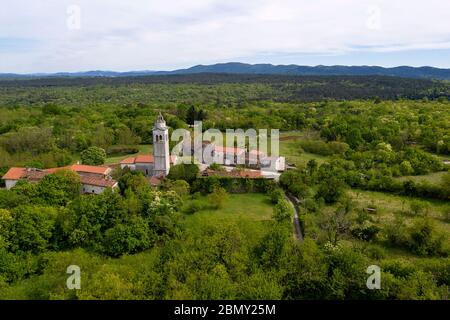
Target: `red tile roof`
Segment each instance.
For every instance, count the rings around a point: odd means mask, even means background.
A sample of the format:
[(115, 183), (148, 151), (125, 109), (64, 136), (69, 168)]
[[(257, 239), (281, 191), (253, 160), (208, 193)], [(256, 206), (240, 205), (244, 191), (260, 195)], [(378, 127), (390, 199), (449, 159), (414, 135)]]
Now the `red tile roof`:
[(133, 164), (135, 163), (135, 159), (137, 158), (133, 157), (129, 157), (131, 158), (127, 158), (121, 161), (120, 164)]
[(216, 152), (219, 152), (233, 154), (239, 154), (243, 152), (245, 152), (245, 150), (241, 148), (228, 147), (216, 146), (214, 147)]
[(81, 183), (87, 185), (103, 187), (114, 187), (117, 183), (118, 182), (112, 179), (106, 179), (97, 177), (89, 176), (81, 176)]
[(106, 175), (111, 169), (108, 167), (99, 166), (79, 165), (78, 164), (70, 166), (70, 169), (74, 171), (80, 173), (78, 172), (89, 173)]
[[(154, 159), (153, 155), (137, 155), (139, 156), (127, 158), (121, 161), (120, 164), (127, 164), (146, 163), (154, 163)], [(170, 155), (170, 160), (171, 164), (174, 164), (176, 159), (176, 156)]]
[(135, 159), (135, 163), (154, 163), (154, 159), (153, 155), (138, 155)]
[(24, 176), (26, 172), (26, 168), (15, 167), (11, 167), (8, 171), (2, 178), (4, 180), (19, 180)]
[(153, 186), (157, 186), (161, 184), (162, 183), (162, 179), (158, 177), (153, 176), (149, 178), (148, 179), (149, 183)]
[(265, 155), (265, 153), (259, 150), (252, 150), (248, 153), (251, 155), (257, 155), (261, 156)]
[(235, 172), (236, 175), (243, 178), (258, 178), (262, 177), (262, 175), (260, 171), (249, 171), (245, 170), (243, 171), (239, 171)]
[[(14, 180), (27, 179), (31, 182), (36, 182), (41, 180), (47, 175), (63, 170), (70, 170), (74, 171), (78, 173), (93, 173), (97, 174), (106, 175), (110, 168), (105, 167), (101, 167), (81, 165), (72, 165), (72, 166), (43, 170), (27, 168), (14, 167), (10, 168), (8, 172), (1, 179), (8, 180)], [(115, 187), (118, 182), (112, 179), (107, 179), (103, 177), (95, 176), (86, 176), (80, 175), (82, 184), (103, 187)]]
[(263, 177), (261, 171), (247, 170), (234, 170), (230, 172), (226, 171), (215, 171), (208, 169), (207, 169), (202, 172), (202, 176), (212, 176), (227, 177), (248, 178), (254, 179)]

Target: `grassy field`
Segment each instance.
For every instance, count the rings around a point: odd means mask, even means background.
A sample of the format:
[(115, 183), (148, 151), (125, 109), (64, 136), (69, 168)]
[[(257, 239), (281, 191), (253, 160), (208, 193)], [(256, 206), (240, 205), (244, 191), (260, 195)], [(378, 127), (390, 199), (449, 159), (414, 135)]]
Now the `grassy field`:
[[(349, 190), (348, 194), (354, 202), (355, 211), (351, 214), (354, 218), (357, 212), (368, 207), (376, 209), (376, 213), (371, 214), (376, 225), (380, 227), (388, 225), (395, 220), (397, 215), (401, 215), (407, 225), (411, 226), (416, 221), (424, 216), (415, 216), (410, 210), (410, 203), (416, 199), (402, 196), (398, 196), (380, 192), (376, 192), (355, 190)], [(384, 252), (385, 258), (400, 258), (410, 260), (410, 261), (428, 259), (421, 256), (419, 256), (404, 248), (388, 246), (381, 240), (370, 243), (348, 235), (341, 240), (343, 245), (352, 246), (356, 248), (373, 247), (377, 247)], [(420, 200), (428, 204), (426, 216), (433, 220), (438, 231), (447, 236), (444, 240), (446, 247), (450, 247), (450, 223), (444, 219), (443, 214), (449, 208), (449, 204), (443, 201), (438, 201)], [(313, 223), (316, 219), (314, 215), (308, 215), (306, 233), (309, 231), (315, 234)], [(322, 210), (328, 212), (334, 212), (336, 209), (336, 205), (331, 205), (323, 208)]]
[(329, 157), (323, 156), (317, 154), (307, 153), (302, 151), (300, 146), (298, 143), (299, 139), (301, 139), (301, 136), (295, 137), (290, 135), (289, 140), (280, 140), (280, 155), (286, 157), (288, 163), (294, 163), (297, 167), (305, 165), (310, 160), (315, 159), (320, 165), (330, 159)]
[[(400, 196), (379, 192), (353, 190), (348, 192), (358, 208), (374, 207), (377, 211), (376, 216), (380, 222), (386, 222), (393, 221), (396, 215), (401, 214), (407, 222), (412, 223), (416, 218), (410, 211), (410, 206), (411, 202), (418, 199), (402, 196)], [(436, 226), (450, 235), (450, 223), (444, 220), (443, 215), (445, 211), (449, 209), (449, 203), (444, 201), (432, 200), (425, 200), (421, 199), (420, 201), (427, 204), (428, 208), (427, 209), (426, 216), (430, 217), (436, 222)]]
[[(202, 210), (190, 215), (186, 215), (184, 222), (184, 226), (188, 232), (195, 233), (199, 233), (204, 232), (208, 225), (215, 225), (224, 226), (230, 224), (236, 224), (246, 235), (251, 242), (256, 241), (266, 233), (272, 219), (273, 207), (268, 196), (264, 194), (249, 193), (251, 194), (230, 194), (227, 200), (222, 208), (216, 210), (208, 209)], [(207, 207), (208, 203), (206, 196), (200, 199)]]
[(152, 152), (152, 145), (139, 145), (139, 152), (135, 154), (117, 155), (112, 155), (106, 158), (105, 164), (109, 165), (113, 164), (117, 164), (121, 161), (126, 158), (135, 156), (141, 154), (151, 154)]
[(427, 175), (411, 176), (407, 176), (396, 178), (398, 181), (402, 181), (411, 180), (415, 182), (421, 182), (426, 181), (433, 184), (438, 184), (440, 183), (443, 176), (446, 172), (434, 172), (436, 173), (431, 173)]

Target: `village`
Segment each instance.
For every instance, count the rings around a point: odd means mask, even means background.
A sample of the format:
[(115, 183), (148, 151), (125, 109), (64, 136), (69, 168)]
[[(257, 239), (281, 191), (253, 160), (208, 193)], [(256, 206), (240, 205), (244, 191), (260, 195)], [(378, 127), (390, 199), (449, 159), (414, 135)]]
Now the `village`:
[[(192, 150), (196, 155), (208, 152), (212, 155), (212, 163), (206, 163), (201, 159), (196, 158), (201, 177), (214, 176), (255, 179), (265, 179), (278, 180), (282, 172), (286, 170), (286, 162), (285, 157), (277, 156), (268, 156), (263, 152), (254, 149), (249, 151), (245, 148), (220, 146), (208, 141), (203, 141), (199, 150)], [(19, 181), (27, 181), (31, 183), (37, 183), (46, 176), (62, 170), (69, 170), (79, 175), (82, 186), (81, 193), (86, 194), (100, 194), (109, 188), (118, 189), (118, 182), (112, 178), (112, 173), (116, 165), (102, 166), (85, 165), (78, 163), (72, 165), (58, 168), (43, 169), (20, 167), (11, 167), (2, 178), (5, 182), (6, 190), (12, 189)], [(152, 129), (153, 141), (153, 154), (139, 155), (123, 159), (118, 165), (122, 170), (139, 171), (146, 177), (150, 186), (157, 187), (168, 176), (171, 167), (182, 162), (180, 157), (169, 153), (169, 128), (160, 112)]]

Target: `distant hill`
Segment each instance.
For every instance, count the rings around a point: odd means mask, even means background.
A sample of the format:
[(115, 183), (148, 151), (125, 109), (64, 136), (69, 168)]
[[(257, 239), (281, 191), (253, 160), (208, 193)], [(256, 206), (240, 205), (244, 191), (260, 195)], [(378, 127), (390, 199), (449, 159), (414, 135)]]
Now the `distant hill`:
[(442, 69), (430, 67), (416, 67), (402, 66), (391, 68), (387, 68), (376, 66), (304, 66), (294, 65), (248, 64), (232, 62), (210, 65), (198, 65), (190, 68), (171, 71), (135, 71), (125, 72), (103, 71), (92, 71), (71, 73), (35, 74), (31, 74), (21, 75), (8, 73), (0, 74), (0, 79), (27, 79), (57, 77), (127, 77), (157, 75), (186, 74), (213, 73), (242, 74), (283, 75), (318, 76), (390, 76), (407, 78), (422, 79), (450, 80), (450, 69)]

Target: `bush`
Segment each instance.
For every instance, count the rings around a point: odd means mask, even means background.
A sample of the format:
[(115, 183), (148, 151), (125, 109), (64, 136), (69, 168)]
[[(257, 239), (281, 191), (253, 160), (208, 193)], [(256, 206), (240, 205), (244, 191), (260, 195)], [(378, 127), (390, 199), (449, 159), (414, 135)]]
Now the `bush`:
[(363, 253), (370, 258), (378, 260), (381, 260), (385, 258), (386, 256), (386, 250), (383, 248), (377, 245), (369, 245), (365, 247)]
[(88, 165), (101, 165), (105, 163), (106, 157), (106, 153), (104, 149), (97, 147), (91, 147), (81, 152), (81, 159), (83, 164)]
[(426, 202), (418, 200), (415, 200), (410, 203), (410, 213), (416, 216), (425, 216), (427, 215), (430, 208), (430, 205)]
[(199, 169), (197, 165), (195, 164), (178, 164), (180, 165), (171, 166), (168, 178), (172, 180), (184, 180), (188, 182), (190, 185), (196, 179), (199, 173)]
[(405, 176), (412, 175), (414, 173), (414, 169), (412, 167), (410, 162), (406, 160), (402, 162), (401, 163), (399, 168), (401, 173), (401, 174)]
[(362, 240), (367, 241), (371, 241), (375, 239), (377, 235), (380, 230), (380, 228), (374, 224), (368, 221), (364, 221), (363, 223), (353, 228), (352, 229), (352, 234), (356, 237)]
[(395, 221), (393, 222), (395, 223), (388, 223), (384, 228), (384, 233), (390, 245), (400, 247), (404, 247), (408, 245), (408, 233), (406, 225), (403, 219), (399, 216), (397, 216)]
[(438, 234), (436, 230), (434, 225), (430, 219), (420, 219), (414, 224), (410, 230), (410, 237), (409, 246), (412, 251), (420, 255), (430, 256), (443, 254), (443, 244), (444, 240), (443, 235)]
[(450, 222), (450, 206), (448, 206), (444, 208), (442, 214), (443, 218), (446, 222)]
[(290, 222), (293, 216), (293, 209), (291, 205), (287, 200), (283, 199), (279, 199), (279, 200), (275, 207), (274, 206), (273, 218), (278, 222)]
[(277, 204), (280, 199), (284, 199), (285, 195), (283, 190), (280, 188), (274, 188), (269, 194), (272, 203)]
[(211, 194), (208, 195), (208, 200), (211, 204), (212, 208), (217, 209), (221, 209), (228, 198), (228, 195), (225, 189), (221, 187), (216, 187)]
[(199, 200), (194, 200), (187, 204), (184, 210), (185, 213), (189, 214), (193, 214), (202, 210), (206, 207), (205, 206), (203, 202)]
[(177, 181), (166, 180), (163, 185), (164, 190), (173, 191), (180, 196), (185, 196), (189, 194), (190, 190), (190, 185), (184, 180), (175, 180)]

